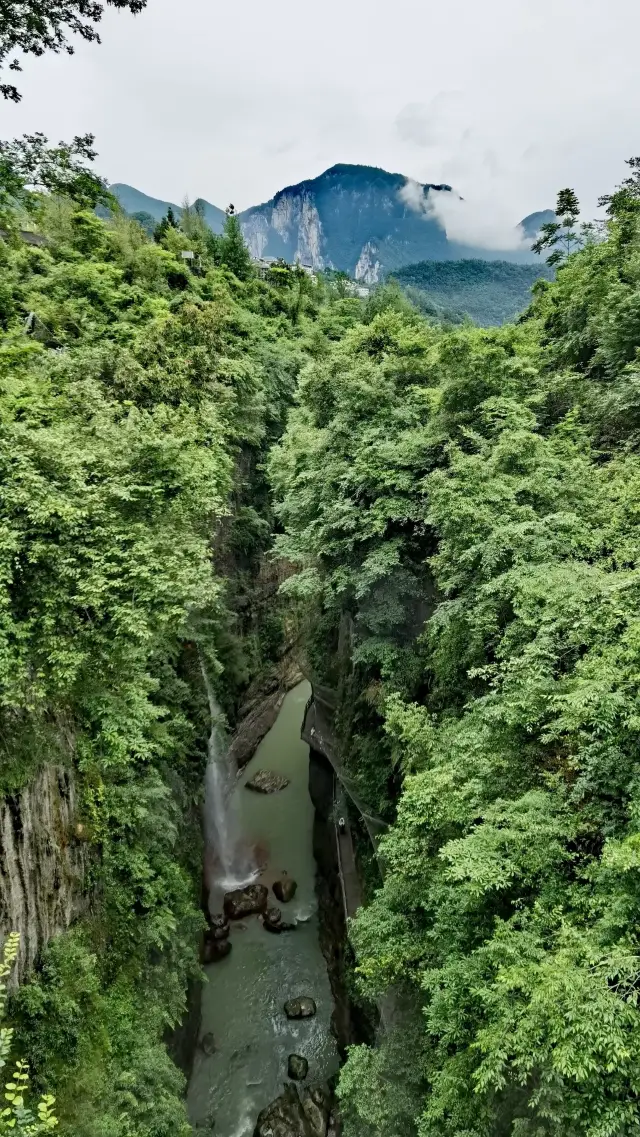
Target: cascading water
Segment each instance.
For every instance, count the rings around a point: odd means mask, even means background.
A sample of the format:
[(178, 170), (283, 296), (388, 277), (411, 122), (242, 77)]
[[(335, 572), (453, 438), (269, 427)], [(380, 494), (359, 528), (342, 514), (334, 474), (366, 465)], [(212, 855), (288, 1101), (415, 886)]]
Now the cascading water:
[(209, 704), (211, 727), (208, 743), (208, 759), (205, 780), (205, 836), (207, 848), (208, 884), (210, 889), (215, 885), (226, 890), (243, 886), (255, 878), (257, 869), (250, 851), (242, 840), (233, 790), (236, 782), (237, 772), (235, 765), (230, 759), (227, 744), (222, 726), (222, 715), (203, 662), (201, 667)]

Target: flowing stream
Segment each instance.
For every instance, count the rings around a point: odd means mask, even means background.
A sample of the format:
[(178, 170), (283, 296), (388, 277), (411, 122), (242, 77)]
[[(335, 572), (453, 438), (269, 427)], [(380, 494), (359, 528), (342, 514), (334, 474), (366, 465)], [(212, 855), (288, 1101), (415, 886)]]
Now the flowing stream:
[[(289, 904), (278, 904), (285, 920), (298, 923), (294, 930), (280, 934), (269, 934), (255, 915), (231, 926), (231, 956), (205, 968), (200, 1040), (213, 1034), (214, 1053), (208, 1054), (198, 1045), (188, 1093), (189, 1118), (201, 1131), (215, 1133), (215, 1137), (252, 1137), (259, 1111), (280, 1094), (287, 1077), (287, 1055), (296, 1053), (309, 1059), (308, 1083), (327, 1080), (338, 1068), (337, 1048), (330, 1027), (333, 1003), (326, 965), (319, 941), (312, 834), (314, 814), (308, 790), (308, 749), (300, 739), (300, 727), (310, 685), (302, 683), (287, 695), (277, 720), (237, 782), (229, 803), (236, 813), (243, 846), (262, 849), (260, 879), (268, 887), (285, 872), (297, 881), (297, 893)], [(264, 795), (245, 790), (245, 784), (259, 768), (282, 773), (291, 783), (278, 794)], [(288, 1021), (282, 1008), (287, 999), (302, 995), (312, 996), (317, 1003), (317, 1016), (303, 1021)], [(221, 911), (223, 889), (212, 888), (210, 905), (213, 913)]]

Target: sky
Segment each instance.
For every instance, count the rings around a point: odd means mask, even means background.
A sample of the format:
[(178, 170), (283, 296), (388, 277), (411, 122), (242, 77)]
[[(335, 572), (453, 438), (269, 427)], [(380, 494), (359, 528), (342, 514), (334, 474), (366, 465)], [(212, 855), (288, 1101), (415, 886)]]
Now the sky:
[(575, 187), (586, 217), (595, 215), (598, 195), (611, 189), (625, 174), (624, 158), (640, 153), (640, 88), (637, 65), (640, 19), (639, 0), (407, 0), (323, 0), (322, 5), (291, 0), (220, 3), (213, 0), (150, 0), (141, 16), (109, 9), (102, 20), (102, 45), (77, 42), (76, 54), (29, 59), (21, 76), (22, 103), (0, 105), (2, 138), (40, 130), (56, 141), (89, 131), (96, 136), (99, 171), (111, 182), (126, 182), (148, 193), (175, 202), (202, 197), (223, 208), (232, 201), (239, 210), (270, 198), (279, 188), (315, 176), (336, 162), (367, 163), (405, 174), (410, 180), (451, 183), (465, 199), (464, 217), (452, 220), (468, 237), (491, 243), (529, 212), (553, 206), (558, 188)]

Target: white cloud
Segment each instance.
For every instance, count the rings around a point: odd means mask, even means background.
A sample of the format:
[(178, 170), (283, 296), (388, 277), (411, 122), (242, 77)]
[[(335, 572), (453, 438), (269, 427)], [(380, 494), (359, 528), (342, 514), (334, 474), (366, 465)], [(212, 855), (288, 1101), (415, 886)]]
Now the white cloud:
[(479, 197), (464, 199), (455, 193), (431, 190), (427, 199), (427, 214), (436, 218), (445, 230), (450, 240), (474, 247), (499, 251), (526, 249), (531, 247), (520, 225), (514, 223), (512, 207), (506, 207), (496, 200)]
[(55, 140), (92, 129), (97, 137), (100, 170), (112, 181), (126, 181), (167, 200), (202, 196), (221, 205), (232, 199), (240, 208), (270, 197), (278, 188), (317, 174), (335, 162), (361, 162), (400, 172), (419, 181), (453, 184), (470, 205), (446, 223), (476, 233), (507, 233), (526, 213), (553, 205), (558, 187), (574, 185), (590, 216), (597, 198), (624, 176), (624, 159), (639, 151), (640, 87), (637, 81), (637, 43), (640, 36), (640, 4), (633, 0), (483, 0), (427, 0), (393, 0), (325, 0), (322, 13), (295, 0), (281, 0), (277, 12), (260, 0), (245, 0), (240, 25), (236, 8), (206, 0), (152, 0), (138, 17), (109, 8), (101, 25), (102, 46), (78, 42), (76, 55), (30, 59), (20, 79), (25, 101), (18, 106), (0, 105), (0, 137), (41, 129)]
[(422, 185), (413, 179), (408, 178), (405, 183), (398, 192), (399, 199), (410, 209), (417, 213), (427, 214), (427, 200)]

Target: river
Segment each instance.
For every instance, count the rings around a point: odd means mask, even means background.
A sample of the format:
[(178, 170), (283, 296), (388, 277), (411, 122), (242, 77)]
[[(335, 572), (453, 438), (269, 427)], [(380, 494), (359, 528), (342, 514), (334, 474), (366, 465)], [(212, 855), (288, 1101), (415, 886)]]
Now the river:
[[(279, 905), (271, 893), (271, 901), (281, 907), (285, 921), (299, 921), (294, 931), (271, 935), (255, 915), (231, 926), (231, 955), (205, 969), (200, 1038), (212, 1033), (216, 1051), (206, 1055), (198, 1045), (188, 1092), (190, 1121), (202, 1131), (214, 1132), (216, 1137), (251, 1137), (260, 1111), (280, 1094), (287, 1079), (287, 1057), (294, 1052), (309, 1060), (308, 1084), (327, 1080), (338, 1068), (337, 1048), (330, 1026), (333, 1004), (325, 960), (320, 948), (312, 840), (314, 813), (308, 790), (309, 759), (307, 746), (300, 739), (301, 718), (311, 688), (303, 682), (287, 695), (277, 720), (242, 773), (235, 791), (241, 828), (246, 839), (265, 850), (266, 862), (259, 881), (269, 886), (285, 872), (297, 881), (297, 892), (291, 903)], [(245, 784), (259, 768), (277, 771), (291, 782), (280, 794), (264, 795), (245, 790)], [(301, 995), (311, 995), (317, 1003), (317, 1016), (303, 1021), (288, 1021), (282, 1008), (285, 1000)], [(212, 912), (221, 911), (222, 895), (212, 898)]]

